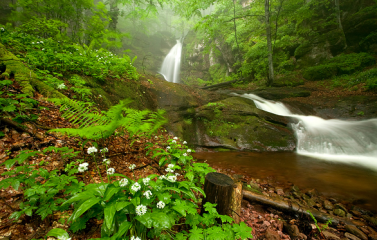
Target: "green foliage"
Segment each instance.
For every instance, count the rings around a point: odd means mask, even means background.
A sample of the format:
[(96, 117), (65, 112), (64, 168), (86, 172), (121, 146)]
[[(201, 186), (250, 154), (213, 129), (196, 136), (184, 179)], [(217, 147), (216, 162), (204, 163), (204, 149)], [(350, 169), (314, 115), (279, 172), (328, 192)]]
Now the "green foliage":
[(162, 116), (164, 113), (163, 109), (153, 113), (147, 110), (140, 111), (128, 108), (125, 107), (133, 101), (129, 100), (125, 100), (116, 105), (111, 107), (107, 112), (99, 113), (91, 110), (86, 103), (69, 99), (57, 100), (53, 100), (60, 102), (61, 106), (60, 110), (64, 112), (62, 116), (70, 121), (74, 124), (78, 125), (78, 129), (65, 128), (52, 130), (50, 131), (66, 133), (70, 135), (84, 137), (88, 139), (104, 139), (109, 137), (114, 134), (115, 130), (121, 127), (125, 129), (132, 136), (138, 134), (145, 133), (150, 136), (167, 121)]
[(353, 53), (351, 54), (342, 54), (324, 62), (323, 64), (316, 66), (307, 68), (304, 72), (303, 77), (309, 80), (318, 80), (327, 79), (338, 75), (354, 73), (354, 72), (359, 71), (366, 67), (375, 64), (375, 58), (367, 53)]
[(365, 51), (368, 51), (370, 46), (374, 44), (377, 44), (377, 31), (375, 31), (371, 33), (359, 43), (360, 47)]
[(308, 210), (307, 211), (310, 215), (314, 222), (316, 227), (320, 233), (328, 228), (328, 225), (331, 224), (332, 220), (330, 219), (327, 221), (325, 225), (321, 227), (319, 226), (317, 221), (313, 214)]

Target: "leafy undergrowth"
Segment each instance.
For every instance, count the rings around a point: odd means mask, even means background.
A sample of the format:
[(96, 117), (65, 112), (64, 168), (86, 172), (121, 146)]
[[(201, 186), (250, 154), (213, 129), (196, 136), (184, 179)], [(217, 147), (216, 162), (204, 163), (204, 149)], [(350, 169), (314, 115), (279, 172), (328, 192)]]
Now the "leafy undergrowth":
[[(206, 174), (214, 170), (204, 163), (195, 163), (187, 143), (168, 135), (160, 126), (164, 122), (158, 113), (128, 109), (126, 101), (112, 107), (109, 111), (100, 113), (84, 102), (64, 100), (60, 108), (38, 94), (31, 98), (21, 93), (20, 87), (10, 79), (2, 80), (1, 95), (0, 162), (2, 166), (0, 183), (2, 204), (0, 215), (1, 222), (0, 235), (9, 236), (13, 239), (41, 239), (48, 235), (61, 239), (228, 239), (251, 238), (251, 229), (243, 221), (239, 224), (230, 224), (234, 219), (217, 213), (214, 204), (207, 203), (203, 206), (204, 212), (200, 211), (204, 192), (201, 188)], [(85, 106), (84, 113), (79, 107)]]

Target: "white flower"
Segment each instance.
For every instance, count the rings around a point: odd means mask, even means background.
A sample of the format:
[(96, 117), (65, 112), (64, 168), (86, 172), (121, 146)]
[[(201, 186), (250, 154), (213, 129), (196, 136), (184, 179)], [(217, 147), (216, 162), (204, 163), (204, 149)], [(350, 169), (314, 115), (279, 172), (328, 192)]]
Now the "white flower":
[(131, 188), (131, 190), (135, 191), (136, 192), (140, 190), (141, 188), (140, 184), (136, 182), (136, 183), (133, 184)]
[(94, 147), (89, 147), (87, 151), (88, 154), (90, 154), (98, 151), (96, 147), (92, 146)]
[(112, 162), (110, 160), (105, 158), (103, 161), (104, 164), (108, 165)]
[(169, 150), (170, 149), (170, 145), (169, 147), (168, 145), (166, 149)]
[(66, 87), (64, 83), (60, 84), (56, 87), (59, 89), (65, 89)]
[(129, 168), (130, 170), (134, 170), (136, 167), (136, 165), (134, 164), (130, 164)]
[(167, 178), (166, 177), (165, 175), (164, 175), (162, 175), (158, 178), (162, 180)]
[(173, 173), (175, 171), (173, 169), (167, 168), (164, 170), (167, 172)]
[(2, 27), (1, 29), (0, 27), (1, 31), (5, 31), (6, 30)]
[(78, 170), (79, 172), (83, 172), (87, 170), (88, 170), (88, 165), (90, 164), (86, 163), (81, 163), (83, 164), (79, 164)]
[(128, 185), (128, 179), (127, 178), (123, 178), (123, 179), (119, 181), (119, 185), (122, 187), (124, 187)]
[(42, 41), (40, 41), (40, 43), (45, 43)]
[(32, 44), (35, 44), (33, 41)]
[(39, 44), (39, 42), (36, 43)]
[(78, 49), (75, 50), (78, 51)]
[(100, 98), (103, 96), (99, 95), (99, 99)]
[(184, 145), (188, 143), (186, 142), (185, 140), (183, 143)]
[(179, 173), (175, 173), (176, 176), (180, 176), (180, 174)]
[(148, 185), (150, 180), (150, 178), (144, 178), (143, 181), (144, 185)]
[(185, 153), (182, 155), (186, 157), (187, 155), (187, 153)]
[(42, 52), (43, 51), (46, 49), (42, 48)]
[(158, 137), (156, 136), (153, 138), (158, 139)]
[(130, 240), (142, 240), (138, 237), (132, 236)]
[(108, 152), (108, 148), (106, 147), (102, 149), (101, 148), (100, 152)]
[(115, 173), (115, 169), (113, 168), (109, 168), (107, 171), (108, 176), (109, 175), (113, 175)]
[(172, 182), (175, 182), (177, 180), (177, 176), (168, 176), (167, 179), (168, 180)]
[(165, 203), (163, 201), (159, 201), (157, 204), (157, 208), (162, 209), (165, 207)]
[(147, 199), (150, 199), (150, 196), (152, 196), (152, 192), (149, 190), (147, 191), (143, 194)]
[(175, 165), (173, 164), (168, 164), (168, 168), (174, 168)]
[(177, 140), (178, 140), (178, 137), (175, 137), (172, 139)]
[(173, 140), (172, 143), (176, 143), (176, 140)]
[(187, 149), (187, 152), (190, 153), (191, 153), (191, 149)]
[(136, 209), (136, 214), (140, 216), (145, 214), (147, 211), (147, 207), (141, 204), (142, 205), (137, 206)]

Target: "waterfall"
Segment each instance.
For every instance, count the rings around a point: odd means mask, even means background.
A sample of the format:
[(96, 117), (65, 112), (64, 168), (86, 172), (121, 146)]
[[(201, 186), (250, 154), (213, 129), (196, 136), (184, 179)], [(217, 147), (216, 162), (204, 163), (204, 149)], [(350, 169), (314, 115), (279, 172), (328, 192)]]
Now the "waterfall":
[(355, 163), (372, 167), (377, 169), (377, 119), (373, 119), (360, 121), (348, 121), (333, 119), (327, 120), (314, 116), (306, 116), (294, 114), (282, 103), (266, 100), (253, 94), (244, 94), (239, 96), (253, 100), (257, 107), (262, 110), (278, 115), (290, 117), (297, 120), (291, 125), (297, 139), (297, 145), (296, 149), (298, 154), (324, 159), (336, 161)]
[(173, 47), (165, 58), (162, 65), (160, 72), (168, 82), (178, 83), (179, 81), (180, 68), (182, 49), (182, 44), (180, 40), (177, 40), (177, 44)]

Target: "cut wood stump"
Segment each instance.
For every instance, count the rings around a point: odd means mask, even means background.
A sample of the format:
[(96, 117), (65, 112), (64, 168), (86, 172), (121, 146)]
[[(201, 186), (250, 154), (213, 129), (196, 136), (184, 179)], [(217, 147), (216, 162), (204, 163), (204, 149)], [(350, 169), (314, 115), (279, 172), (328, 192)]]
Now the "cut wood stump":
[(242, 194), (242, 184), (237, 184), (228, 176), (224, 174), (211, 172), (207, 174), (205, 179), (204, 190), (206, 197), (203, 202), (203, 206), (207, 201), (213, 204), (217, 204), (216, 209), (219, 214), (231, 216), (239, 221), (239, 213), (241, 208)]

